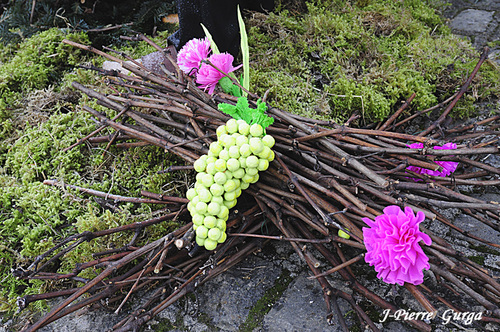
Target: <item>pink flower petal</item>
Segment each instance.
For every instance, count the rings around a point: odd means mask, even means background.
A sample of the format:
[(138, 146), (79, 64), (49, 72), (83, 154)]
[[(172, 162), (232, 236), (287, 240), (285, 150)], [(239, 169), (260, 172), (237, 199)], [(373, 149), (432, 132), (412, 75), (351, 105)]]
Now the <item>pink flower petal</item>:
[[(210, 65), (206, 63), (202, 63), (197, 75), (196, 79), (196, 83), (198, 83), (200, 88), (207, 90), (209, 94), (213, 94), (215, 87), (219, 81), (225, 75)], [(211, 55), (208, 59), (213, 65), (225, 73), (229, 73), (241, 67), (242, 66), (233, 67), (232, 63), (234, 59), (233, 56), (227, 53), (223, 53), (219, 54), (215, 54)]]
[[(444, 171), (436, 171), (415, 166), (408, 166), (407, 169), (416, 173), (421, 174), (427, 174), (433, 176), (445, 177), (449, 175), (455, 171), (458, 165), (458, 162), (444, 161), (435, 161), (435, 163), (442, 167)], [(457, 144), (449, 142), (441, 146), (434, 146), (433, 149), (457, 149)], [(416, 149), (423, 149), (423, 143), (414, 143), (406, 146), (409, 148)], [(423, 181), (420, 179), (413, 178), (414, 181)]]
[(177, 54), (177, 63), (179, 67), (182, 71), (188, 75), (195, 75), (200, 67), (201, 61), (208, 58), (211, 51), (210, 47), (210, 43), (207, 38), (203, 39), (197, 39), (195, 38), (186, 43)]

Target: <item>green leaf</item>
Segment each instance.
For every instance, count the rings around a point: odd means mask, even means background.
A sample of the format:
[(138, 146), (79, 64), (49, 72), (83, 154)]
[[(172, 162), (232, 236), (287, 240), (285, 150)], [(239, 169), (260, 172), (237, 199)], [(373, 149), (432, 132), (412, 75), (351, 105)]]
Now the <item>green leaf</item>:
[[(249, 92), (249, 82), (250, 78), (249, 71), (249, 52), (248, 39), (244, 23), (239, 6), (238, 4), (237, 10), (238, 20), (240, 32), (240, 42), (242, 54), (243, 66), (243, 82), (242, 86)], [(243, 96), (246, 96), (248, 94), (243, 90)]]
[(274, 122), (274, 118), (271, 117), (265, 114), (267, 110), (267, 105), (259, 99), (257, 102), (257, 108), (250, 108), (248, 99), (244, 96), (238, 98), (236, 105), (233, 105), (225, 103), (220, 103), (218, 106), (219, 110), (231, 116), (237, 120), (241, 119), (245, 121), (249, 124), (253, 124), (257, 123), (261, 125), (264, 129), (269, 126)]
[(212, 36), (206, 27), (201, 23), (200, 23), (203, 29), (208, 40), (210, 41), (211, 47), (213, 54), (220, 54), (220, 52)]
[(233, 90), (233, 86), (234, 86), (230, 78), (228, 77), (222, 77), (218, 82), (221, 87), (225, 93), (232, 94)]

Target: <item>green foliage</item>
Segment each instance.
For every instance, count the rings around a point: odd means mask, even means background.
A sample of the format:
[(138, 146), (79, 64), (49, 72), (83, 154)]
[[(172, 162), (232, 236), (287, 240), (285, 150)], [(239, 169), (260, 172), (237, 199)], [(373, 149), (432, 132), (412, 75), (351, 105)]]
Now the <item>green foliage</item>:
[(239, 97), (236, 105), (233, 105), (225, 103), (220, 103), (218, 106), (219, 110), (231, 116), (237, 120), (242, 120), (246, 121), (249, 125), (255, 124), (259, 124), (265, 129), (274, 122), (274, 118), (267, 116), (265, 113), (267, 109), (267, 105), (259, 99), (256, 104), (257, 104), (257, 109), (250, 108), (248, 100), (246, 97)]
[[(248, 22), (250, 51), (252, 58), (251, 79), (253, 91), (261, 95), (270, 88), (268, 100), (277, 107), (299, 114), (341, 121), (347, 118), (355, 111), (362, 113), (366, 123), (382, 119), (399, 107), (401, 101), (416, 93), (412, 108), (420, 110), (430, 107), (450, 96), (463, 84), (477, 62), (479, 55), (471, 46), (469, 42), (452, 35), (434, 8), (422, 0), (400, 1), (385, 1), (381, 0), (357, 1), (354, 5), (344, 1), (328, 0), (307, 2), (307, 11), (300, 13), (285, 10), (265, 16), (256, 15)], [(484, 64), (473, 83), (474, 98), (483, 100), (500, 95), (500, 72), (488, 64)], [(473, 94), (468, 94), (456, 107), (454, 115), (467, 116), (471, 111), (469, 100)]]

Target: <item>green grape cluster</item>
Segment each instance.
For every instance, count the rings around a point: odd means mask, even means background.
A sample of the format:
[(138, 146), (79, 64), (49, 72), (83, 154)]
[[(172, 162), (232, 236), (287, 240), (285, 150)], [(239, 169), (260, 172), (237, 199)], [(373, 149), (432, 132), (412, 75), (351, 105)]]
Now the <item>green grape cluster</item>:
[(249, 125), (246, 121), (231, 119), (224, 125), (218, 127), (216, 132), (218, 140), (210, 144), (208, 155), (201, 156), (193, 165), (197, 173), (195, 186), (187, 191), (188, 209), (192, 217), (193, 225), (196, 235), (196, 243), (208, 250), (214, 250), (218, 243), (223, 243), (226, 239), (226, 223), (230, 209), (236, 205), (237, 199), (249, 185), (258, 181), (259, 177), (259, 171), (266, 171), (275, 155), (271, 149), (274, 145), (275, 141), (273, 137), (265, 134), (263, 127), (259, 124)]

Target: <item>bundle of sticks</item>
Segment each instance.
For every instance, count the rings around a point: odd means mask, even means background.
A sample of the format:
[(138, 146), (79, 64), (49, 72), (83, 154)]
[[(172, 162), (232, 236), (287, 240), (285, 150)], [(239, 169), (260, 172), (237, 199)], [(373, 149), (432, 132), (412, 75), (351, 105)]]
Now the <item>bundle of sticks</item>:
[[(490, 242), (457, 226), (442, 213), (443, 209), (454, 208), (475, 219), (478, 227), (488, 227), (500, 232), (500, 203), (478, 199), (459, 192), (456, 188), (463, 185), (476, 187), (498, 186), (500, 170), (482, 161), (485, 156), (498, 153), (499, 115), (487, 118), (473, 125), (443, 128), (443, 121), (470, 84), (487, 54), (487, 49), (461, 90), (442, 103), (396, 122), (413, 97), (406, 101), (396, 113), (373, 129), (359, 129), (331, 122), (306, 118), (271, 107), (268, 112), (276, 121), (266, 131), (275, 138), (275, 159), (257, 182), (244, 191), (228, 220), (228, 240), (211, 253), (194, 245), (191, 219), (186, 209), (187, 199), (146, 192), (139, 198), (110, 195), (50, 180), (45, 184), (71, 187), (91, 195), (105, 196), (116, 201), (166, 204), (165, 215), (148, 220), (98, 232), (86, 232), (69, 237), (35, 260), (27, 271), (17, 271), (18, 276), (27, 279), (71, 280), (83, 282), (83, 286), (49, 293), (25, 296), (19, 303), (21, 309), (34, 301), (60, 296), (68, 297), (25, 331), (33, 331), (84, 306), (97, 305), (106, 298), (107, 305), (116, 304), (118, 313), (133, 292), (154, 286), (156, 290), (145, 303), (113, 328), (117, 331), (135, 330), (170, 305), (208, 280), (228, 269), (272, 240), (288, 241), (322, 287), (329, 321), (337, 321), (346, 332), (348, 327), (336, 300), (345, 299), (355, 312), (362, 326), (368, 326), (374, 331), (380, 330), (353, 296), (361, 296), (381, 308), (395, 312), (399, 307), (370, 290), (351, 269), (351, 264), (364, 264), (363, 218), (375, 219), (387, 205), (409, 206), (415, 211), (422, 211), (429, 221), (443, 224), (474, 242), (500, 249), (500, 244)], [(174, 55), (164, 52), (165, 59), (175, 69), (155, 73), (122, 54), (127, 61), (96, 49), (66, 40), (67, 44), (90, 51), (122, 64), (131, 74), (94, 68), (108, 78), (110, 93), (104, 94), (74, 82), (73, 87), (108, 108), (113, 117), (83, 105), (100, 123), (99, 128), (75, 144), (86, 141), (126, 148), (148, 145), (155, 145), (184, 159), (187, 165), (174, 166), (167, 170), (192, 169), (193, 162), (208, 151), (208, 145), (216, 139), (215, 130), (230, 118), (216, 109), (220, 102), (235, 104), (237, 98), (221, 93), (211, 96), (199, 89), (175, 66)], [(452, 244), (421, 225), (421, 230), (432, 238), (432, 245), (422, 247), (429, 258), (430, 269), (440, 285), (459, 293), (473, 305), (484, 307), (481, 323), (500, 324), (500, 286), (492, 271), (469, 259)], [(54, 261), (83, 242), (118, 232), (139, 232), (149, 226), (166, 220), (183, 220), (186, 225), (142, 247), (135, 245), (136, 235), (126, 247), (95, 254), (96, 260), (79, 264), (69, 275), (43, 271)], [(417, 286), (406, 283), (405, 287), (426, 311), (434, 313), (443, 306), (461, 312), (467, 310), (438, 294), (427, 280)], [(417, 136), (398, 132), (405, 122), (435, 109), (444, 109), (441, 117)], [(453, 176), (440, 177), (417, 174), (406, 169), (410, 165), (433, 170), (440, 169), (435, 160), (458, 161), (460, 166)], [(332, 286), (328, 276), (337, 272), (349, 285), (353, 292), (349, 294)], [(102, 272), (90, 280), (77, 277), (81, 270), (102, 267)], [(431, 324), (421, 320), (408, 320), (408, 324), (422, 331), (431, 331)], [(429, 147), (444, 142), (456, 142), (458, 148), (453, 150), (435, 150)], [(407, 149), (407, 143), (423, 142), (425, 149)], [(114, 134), (103, 136), (97, 135), (104, 128), (114, 128)], [(324, 266), (311, 252), (318, 252), (330, 266)], [(140, 37), (163, 53), (163, 49), (144, 36)], [(266, 234), (261, 234), (264, 219), (270, 226)], [(348, 239), (338, 236), (338, 229), (349, 233)], [(249, 93), (250, 104), (255, 103), (257, 96)], [(74, 302), (87, 293), (88, 297)]]

